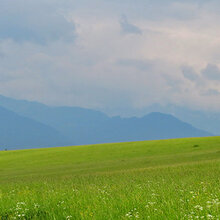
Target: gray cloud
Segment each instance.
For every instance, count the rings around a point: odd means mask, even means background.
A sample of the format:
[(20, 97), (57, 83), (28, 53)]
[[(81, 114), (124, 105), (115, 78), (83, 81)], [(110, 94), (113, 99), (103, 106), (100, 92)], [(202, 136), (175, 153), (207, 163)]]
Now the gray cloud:
[(0, 39), (11, 39), (18, 42), (22, 42), (29, 41), (38, 43), (43, 44), (55, 40), (61, 40), (73, 41), (75, 34), (75, 28), (74, 24), (67, 21), (57, 6), (56, 2), (50, 1), (37, 1), (35, 2), (31, 0), (27, 2), (28, 1), (20, 0), (12, 3), (6, 0), (2, 0), (0, 4)]
[(129, 23), (127, 18), (124, 14), (124, 16), (122, 16), (120, 22), (121, 28), (124, 33), (131, 34), (142, 34), (142, 30), (137, 26), (131, 23)]
[[(153, 103), (177, 103), (201, 106), (216, 106), (220, 109), (218, 90), (212, 89), (218, 87), (219, 79), (219, 69), (214, 65), (209, 65), (201, 72), (205, 62), (215, 63), (217, 59), (216, 55), (219, 51), (220, 47), (219, 33), (220, 27), (216, 21), (220, 17), (217, 9), (220, 5), (217, 1), (197, 0), (172, 0), (168, 1), (160, 0), (121, 1), (115, 0), (89, 0), (73, 1), (51, 0), (17, 0), (12, 3), (7, 0), (0, 0), (0, 50), (3, 56), (0, 55), (0, 93), (17, 98), (36, 100), (55, 105), (75, 105), (86, 107), (104, 109), (109, 112), (114, 110), (115, 114), (121, 114), (129, 108), (143, 108)], [(123, 14), (127, 15), (119, 21), (118, 18)]]
[(0, 58), (4, 58), (5, 56), (5, 54), (4, 53), (0, 51)]
[(9, 75), (9, 74), (4, 73), (0, 72), (0, 82), (3, 83), (8, 82), (15, 79), (14, 78), (14, 77)]
[(130, 59), (121, 59), (117, 61), (116, 64), (127, 67), (134, 67), (139, 70), (144, 71), (151, 71), (153, 67), (154, 63), (154, 61), (146, 60)]
[(220, 95), (220, 92), (218, 90), (214, 89), (210, 89), (204, 92), (201, 92), (201, 95), (206, 96), (216, 96)]
[(199, 79), (199, 76), (193, 68), (193, 67), (188, 66), (184, 66), (180, 69), (182, 69), (182, 73), (185, 78), (191, 81), (195, 81)]
[(201, 71), (201, 72), (203, 75), (204, 76), (208, 79), (211, 80), (220, 80), (220, 70), (217, 65), (213, 64), (208, 64), (206, 68)]

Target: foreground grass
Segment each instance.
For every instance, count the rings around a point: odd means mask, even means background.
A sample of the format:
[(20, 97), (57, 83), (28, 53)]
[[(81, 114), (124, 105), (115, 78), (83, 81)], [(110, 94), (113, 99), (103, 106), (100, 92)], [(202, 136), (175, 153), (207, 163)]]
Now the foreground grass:
[(86, 146), (46, 149), (0, 152), (0, 219), (122, 219), (220, 219), (220, 136), (210, 138), (198, 138), (127, 143)]

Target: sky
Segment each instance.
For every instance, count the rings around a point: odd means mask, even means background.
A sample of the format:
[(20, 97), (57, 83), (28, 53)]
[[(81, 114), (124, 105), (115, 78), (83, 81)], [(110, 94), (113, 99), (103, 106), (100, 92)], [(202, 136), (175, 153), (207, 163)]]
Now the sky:
[(14, 98), (38, 101), (51, 105), (60, 105), (77, 106), (102, 110), (110, 114), (112, 113), (123, 115), (128, 109), (139, 110), (156, 103), (163, 105), (173, 104), (190, 108), (220, 112), (220, 2), (216, 0), (115, 0), (16, 0), (0, 0), (0, 94)]

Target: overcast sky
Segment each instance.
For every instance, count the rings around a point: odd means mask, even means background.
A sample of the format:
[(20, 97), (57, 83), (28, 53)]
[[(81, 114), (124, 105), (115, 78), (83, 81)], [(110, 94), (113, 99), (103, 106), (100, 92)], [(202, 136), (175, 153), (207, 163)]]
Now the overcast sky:
[(21, 99), (35, 100), (53, 105), (65, 105), (85, 107), (104, 110), (109, 113), (113, 112), (123, 115), (125, 109), (141, 109), (154, 103), (166, 104), (170, 103), (197, 109), (207, 109), (220, 111), (220, 0), (92, 0), (0, 0), (0, 94)]

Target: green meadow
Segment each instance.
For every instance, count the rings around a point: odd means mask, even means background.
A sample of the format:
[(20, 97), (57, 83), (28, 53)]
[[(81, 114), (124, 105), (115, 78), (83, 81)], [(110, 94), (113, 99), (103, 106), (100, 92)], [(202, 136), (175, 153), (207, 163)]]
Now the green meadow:
[(137, 219), (220, 219), (220, 137), (209, 137), (207, 138), (196, 138), (138, 142), (67, 147), (29, 150), (5, 151), (0, 151), (0, 219), (96, 219), (100, 220)]

